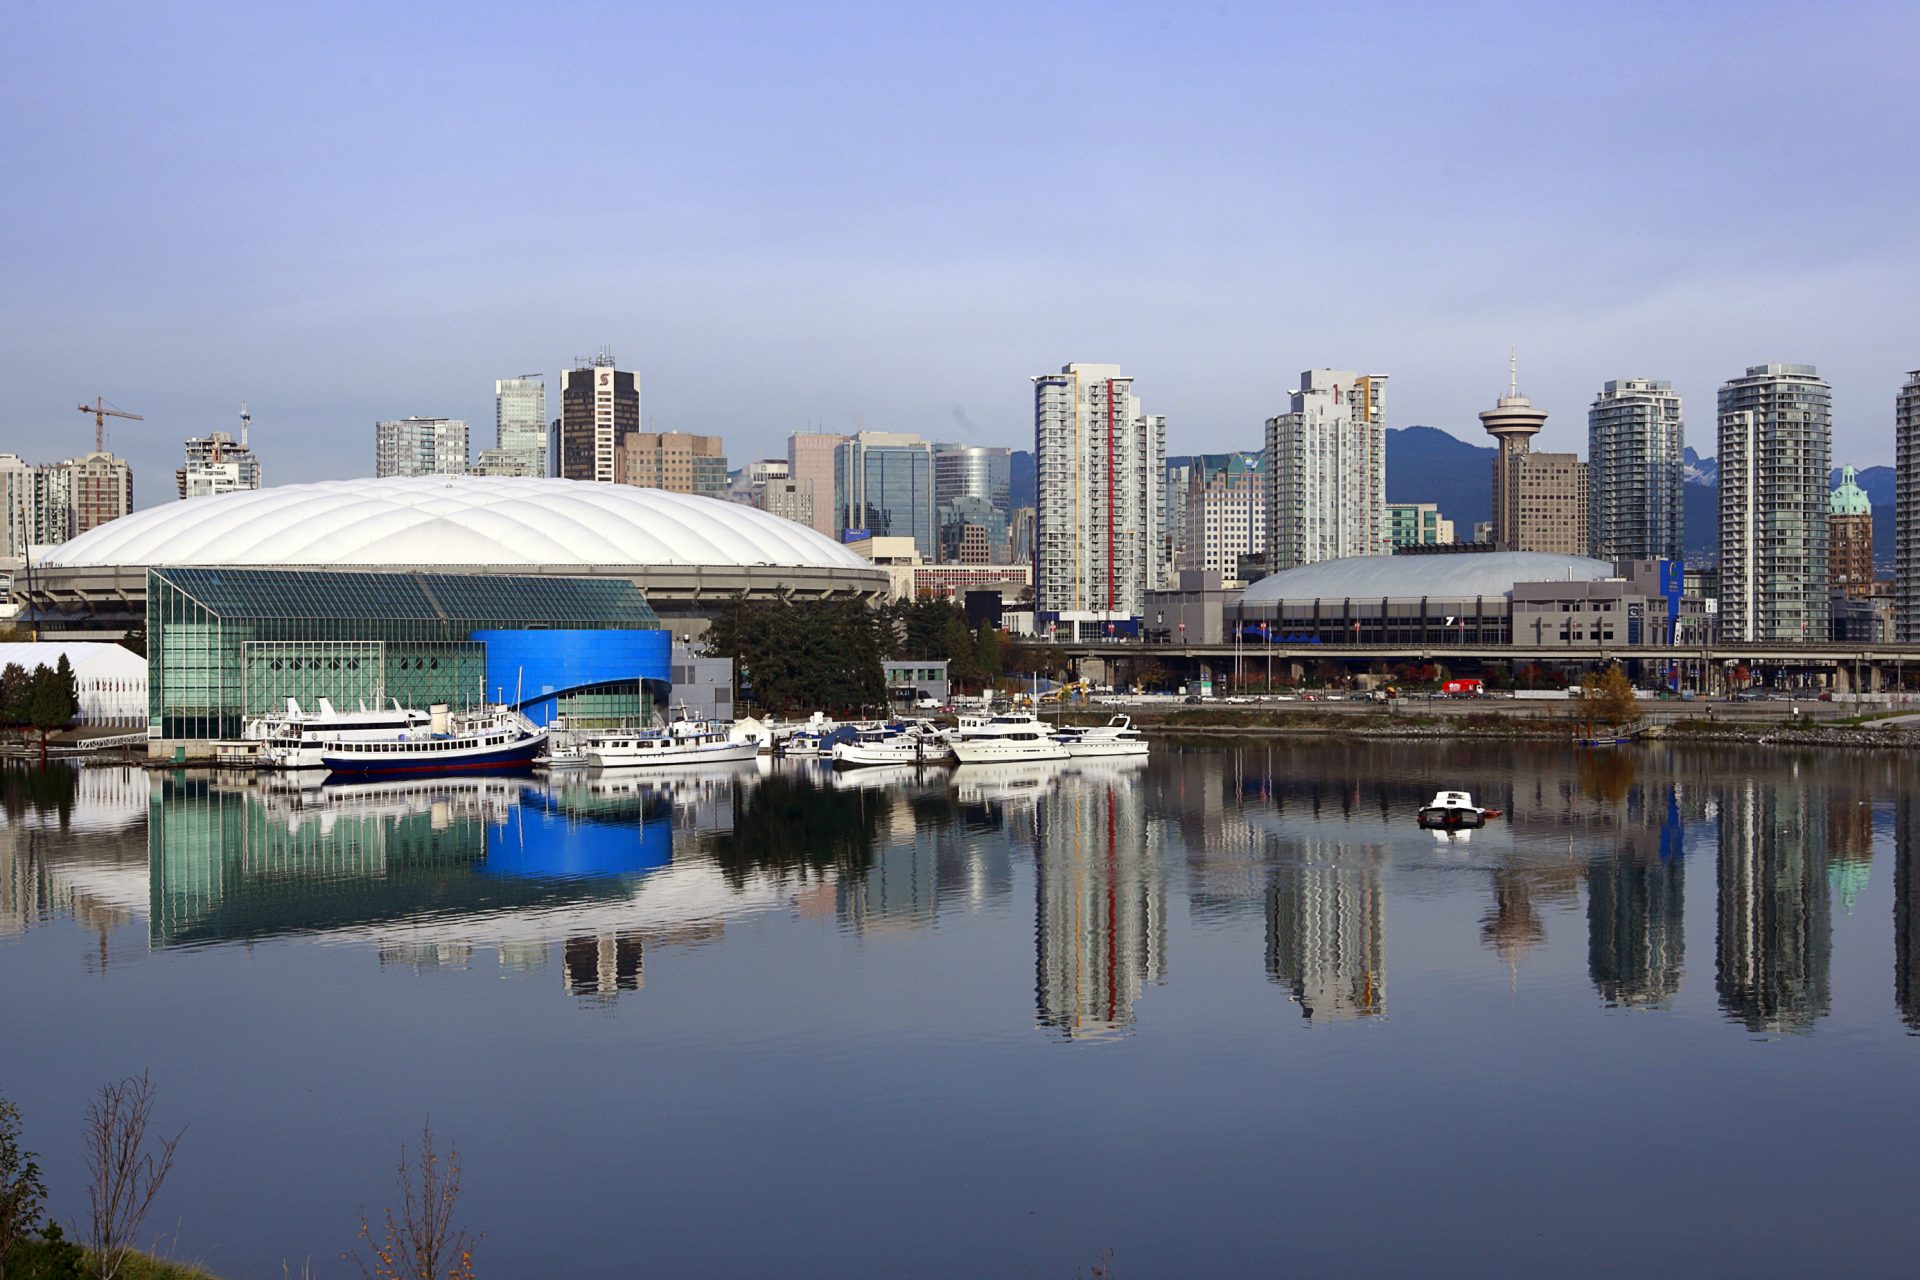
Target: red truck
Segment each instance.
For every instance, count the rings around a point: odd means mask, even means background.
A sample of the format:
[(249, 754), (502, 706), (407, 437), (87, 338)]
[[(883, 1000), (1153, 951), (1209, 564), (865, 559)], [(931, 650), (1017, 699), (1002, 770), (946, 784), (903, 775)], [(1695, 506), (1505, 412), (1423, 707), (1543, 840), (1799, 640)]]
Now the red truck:
[(1485, 696), (1484, 681), (1478, 678), (1450, 679), (1443, 684), (1442, 692), (1444, 696), (1465, 698)]

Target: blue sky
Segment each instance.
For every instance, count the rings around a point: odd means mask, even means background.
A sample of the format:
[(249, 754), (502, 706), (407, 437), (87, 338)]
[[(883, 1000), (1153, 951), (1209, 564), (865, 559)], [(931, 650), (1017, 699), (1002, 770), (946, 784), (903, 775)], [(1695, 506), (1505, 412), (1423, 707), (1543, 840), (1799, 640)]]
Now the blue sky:
[(1388, 373), (1390, 424), (1429, 423), (1473, 439), (1518, 347), (1523, 388), (1552, 413), (1541, 447), (1584, 449), (1586, 404), (1607, 377), (1669, 377), (1687, 399), (1689, 443), (1710, 454), (1714, 389), (1753, 362), (1811, 361), (1835, 384), (1836, 461), (1890, 462), (1893, 395), (1920, 358), (1920, 168), (1914, 164), (1920, 31), (1908, 6), (1663, 5), (697, 5), (145, 4), (16, 0), (0, 9), (0, 154), (6, 155), (0, 349), (15, 389), (0, 412), (0, 448), (45, 461), (82, 450), (92, 429), (71, 406), (97, 392), (148, 417), (112, 436), (138, 469), (141, 505), (167, 497), (182, 437), (232, 423), (247, 400), (270, 482), (371, 473), (373, 420), (412, 413), (466, 417), (490, 445), (493, 378), (559, 368), (606, 343), (643, 376), (650, 427), (724, 434), (732, 459), (780, 453), (792, 429), (890, 429), (1031, 446), (1030, 376), (1074, 359), (1122, 363), (1151, 411), (1169, 414), (1172, 451), (1252, 447), (1304, 367), (1327, 365)]

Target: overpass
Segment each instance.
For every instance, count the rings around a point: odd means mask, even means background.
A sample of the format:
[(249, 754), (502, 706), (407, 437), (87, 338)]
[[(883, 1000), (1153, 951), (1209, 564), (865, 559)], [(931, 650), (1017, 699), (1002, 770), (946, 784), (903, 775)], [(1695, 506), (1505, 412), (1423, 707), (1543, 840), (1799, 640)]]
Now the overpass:
[(1361, 672), (1377, 664), (1433, 663), (1466, 675), (1486, 664), (1538, 664), (1559, 669), (1592, 669), (1617, 661), (1662, 673), (1675, 662), (1691, 675), (1687, 687), (1716, 689), (1734, 667), (1779, 673), (1800, 682), (1827, 685), (1842, 691), (1870, 691), (1904, 686), (1910, 675), (1920, 680), (1920, 644), (1824, 642), (1808, 644), (1716, 641), (1707, 645), (1470, 644), (1425, 642), (1340, 645), (1250, 641), (1197, 644), (1159, 642), (1117, 637), (1112, 640), (1053, 644), (1038, 640), (1031, 647), (1056, 654), (1077, 669), (1091, 662), (1103, 670), (1120, 664), (1153, 661), (1183, 674), (1228, 674), (1238, 665), (1245, 679), (1258, 679), (1264, 671), (1278, 676), (1282, 663), (1296, 676), (1309, 664), (1334, 663)]

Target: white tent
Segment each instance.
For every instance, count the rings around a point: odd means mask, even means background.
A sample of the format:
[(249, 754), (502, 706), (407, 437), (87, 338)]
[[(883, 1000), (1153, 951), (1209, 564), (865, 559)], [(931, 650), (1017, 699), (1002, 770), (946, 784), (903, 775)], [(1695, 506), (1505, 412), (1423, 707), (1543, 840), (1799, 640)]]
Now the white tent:
[(148, 721), (148, 660), (118, 644), (97, 642), (23, 642), (0, 644), (0, 668), (13, 663), (29, 671), (41, 665), (53, 668), (64, 655), (73, 669), (78, 688), (80, 708), (79, 723), (92, 726), (144, 727)]

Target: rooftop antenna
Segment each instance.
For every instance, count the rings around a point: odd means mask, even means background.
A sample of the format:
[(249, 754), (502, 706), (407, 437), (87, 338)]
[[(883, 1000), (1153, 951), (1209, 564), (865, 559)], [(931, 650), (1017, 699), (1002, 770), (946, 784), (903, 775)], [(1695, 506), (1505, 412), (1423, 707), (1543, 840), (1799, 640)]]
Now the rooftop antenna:
[(1510, 382), (1509, 397), (1518, 397), (1517, 384), (1517, 352), (1516, 348), (1510, 348)]
[(249, 449), (249, 439), (250, 415), (247, 405), (244, 401), (240, 413), (241, 430), (240, 435), (240, 449), (245, 450)]

